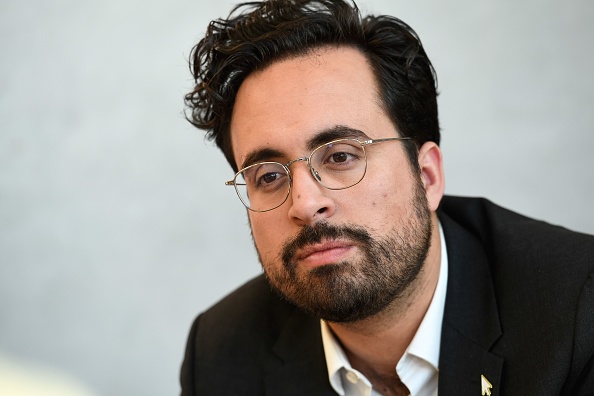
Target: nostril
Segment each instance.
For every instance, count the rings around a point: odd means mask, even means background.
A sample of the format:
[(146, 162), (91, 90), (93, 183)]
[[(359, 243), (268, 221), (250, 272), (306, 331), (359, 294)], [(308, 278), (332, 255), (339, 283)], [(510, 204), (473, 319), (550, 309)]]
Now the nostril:
[(324, 212), (328, 209), (324, 207), (322, 208), (321, 208), (316, 212), (319, 214), (325, 213)]

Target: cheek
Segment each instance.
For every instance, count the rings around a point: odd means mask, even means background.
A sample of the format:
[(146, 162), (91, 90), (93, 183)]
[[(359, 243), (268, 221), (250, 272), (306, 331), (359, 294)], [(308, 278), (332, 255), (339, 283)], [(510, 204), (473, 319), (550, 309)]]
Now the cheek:
[(382, 193), (380, 198), (377, 198), (377, 197), (372, 200), (371, 203), (374, 208), (378, 206), (382, 207), (386, 202), (388, 200), (389, 194), (385, 192), (383, 193)]
[(277, 257), (284, 242), (284, 235), (278, 224), (280, 222), (272, 220), (268, 221), (262, 218), (262, 213), (260, 213), (250, 217), (250, 222), (252, 234), (256, 248), (262, 259), (268, 261)]
[(403, 188), (402, 180), (395, 180), (395, 178), (385, 177), (383, 178), (369, 178), (368, 183), (363, 183), (345, 191), (353, 190), (346, 202), (347, 205), (365, 210), (370, 205), (376, 208), (381, 208), (399, 201), (405, 196), (405, 192)]
[(370, 178), (368, 183), (356, 188), (346, 201), (343, 201), (343, 213), (349, 212), (348, 216), (350, 221), (356, 221), (357, 218), (361, 224), (367, 224), (372, 228), (382, 229), (388, 224), (392, 224), (400, 218), (406, 215), (408, 205), (411, 199), (411, 192), (412, 180), (404, 177), (397, 177), (397, 175), (389, 175), (381, 178)]

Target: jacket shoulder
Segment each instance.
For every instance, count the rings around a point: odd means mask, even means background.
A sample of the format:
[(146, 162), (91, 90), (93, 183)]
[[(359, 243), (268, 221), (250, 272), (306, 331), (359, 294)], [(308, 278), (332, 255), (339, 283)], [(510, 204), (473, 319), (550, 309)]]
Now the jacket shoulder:
[(480, 239), (488, 254), (501, 259), (514, 260), (521, 260), (542, 258), (547, 262), (552, 262), (560, 260), (582, 263), (590, 270), (594, 269), (594, 236), (572, 231), (565, 228), (527, 217), (499, 206), (484, 198), (468, 198), (447, 196), (443, 199), (440, 210)]
[(284, 323), (294, 310), (293, 306), (281, 300), (271, 289), (265, 277), (261, 275), (251, 280), (228, 295), (196, 318), (193, 324), (188, 338), (184, 360), (181, 372), (182, 395), (207, 394), (215, 395), (219, 394), (259, 394), (263, 386), (262, 379), (266, 369), (265, 365), (277, 359), (272, 351)]
[[(594, 237), (527, 217), (501, 207), (485, 199), (475, 198), (445, 197), (440, 208), (442, 220), (447, 223), (452, 220), (479, 240), (487, 257), (503, 334), (491, 350), (505, 359), (507, 389), (526, 389), (530, 386), (542, 386), (556, 394), (580, 394), (594, 382), (592, 367), (594, 360), (594, 350), (592, 326), (594, 322)], [(542, 378), (539, 384), (525, 381), (526, 375), (535, 378), (534, 373), (539, 373)], [(451, 249), (466, 249), (459, 244), (448, 245), (448, 256)], [(526, 394), (537, 394), (532, 387)]]
[[(253, 358), (252, 352), (258, 351), (267, 344), (273, 343), (282, 328), (284, 322), (294, 309), (292, 305), (282, 300), (272, 290), (264, 276), (260, 275), (241, 286), (201, 314), (196, 319), (194, 336), (201, 355), (215, 353), (224, 356), (249, 356)], [(208, 356), (214, 359), (216, 356)]]

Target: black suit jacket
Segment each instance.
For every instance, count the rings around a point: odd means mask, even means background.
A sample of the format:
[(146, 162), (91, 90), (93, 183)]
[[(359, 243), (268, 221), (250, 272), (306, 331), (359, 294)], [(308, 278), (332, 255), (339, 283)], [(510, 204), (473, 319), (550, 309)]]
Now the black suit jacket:
[[(439, 213), (448, 251), (449, 271), (439, 365), (439, 395), (481, 395), (481, 374), (493, 384), (491, 395), (594, 395), (594, 237), (576, 233), (513, 213), (482, 199), (444, 197)], [(329, 384), (318, 319), (309, 316), (272, 293), (264, 277), (260, 276), (235, 291), (196, 319), (191, 329), (181, 373), (182, 395), (336, 395)]]

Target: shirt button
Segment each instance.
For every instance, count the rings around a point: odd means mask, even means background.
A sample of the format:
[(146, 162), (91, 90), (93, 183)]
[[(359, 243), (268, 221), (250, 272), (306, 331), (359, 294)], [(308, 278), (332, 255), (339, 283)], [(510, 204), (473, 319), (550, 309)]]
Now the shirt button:
[(358, 378), (357, 374), (351, 371), (348, 371), (346, 375), (347, 380), (354, 384), (358, 382), (359, 378)]

